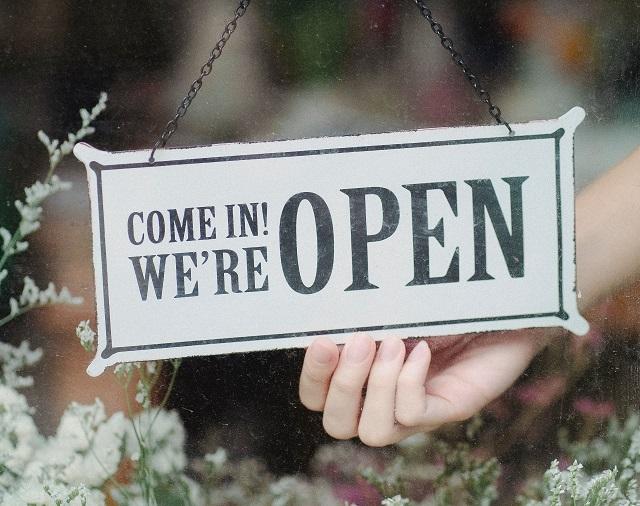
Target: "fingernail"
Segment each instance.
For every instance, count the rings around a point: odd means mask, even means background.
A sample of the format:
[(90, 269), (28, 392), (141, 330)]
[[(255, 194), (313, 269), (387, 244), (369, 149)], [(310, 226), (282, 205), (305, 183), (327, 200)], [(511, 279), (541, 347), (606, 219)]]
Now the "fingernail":
[(314, 342), (311, 347), (311, 356), (315, 362), (324, 365), (330, 363), (334, 355), (330, 349), (326, 345), (321, 342)]
[(379, 348), (378, 353), (378, 358), (382, 361), (391, 361), (395, 359), (399, 354), (401, 349), (401, 340), (395, 339), (387, 339), (382, 341)]
[(415, 361), (424, 360), (427, 350), (427, 343), (424, 341), (420, 341), (415, 347), (410, 354), (407, 361)]
[(356, 363), (362, 362), (368, 357), (371, 350), (371, 339), (364, 335), (357, 335), (346, 345), (347, 351), (346, 357), (349, 362)]

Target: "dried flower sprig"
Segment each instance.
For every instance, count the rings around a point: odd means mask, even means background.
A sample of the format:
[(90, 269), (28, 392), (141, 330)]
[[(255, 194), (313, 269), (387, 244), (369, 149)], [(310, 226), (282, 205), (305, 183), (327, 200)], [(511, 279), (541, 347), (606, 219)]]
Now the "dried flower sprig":
[(74, 133), (68, 133), (66, 140), (61, 143), (58, 139), (51, 140), (41, 129), (38, 133), (38, 139), (44, 144), (48, 151), (49, 155), (49, 171), (47, 175), (47, 180), (51, 179), (53, 173), (60, 162), (63, 158), (72, 152), (76, 143), (95, 132), (95, 128), (91, 124), (106, 108), (106, 104), (108, 97), (105, 92), (101, 92), (99, 99), (95, 106), (92, 108), (90, 112), (83, 108), (79, 112), (81, 119), (81, 126), (79, 130)]
[(82, 347), (89, 352), (94, 352), (96, 348), (95, 342), (96, 334), (90, 326), (90, 320), (86, 320), (79, 323), (76, 329), (76, 335), (79, 339)]
[(0, 342), (0, 384), (15, 389), (33, 386), (33, 377), (20, 374), (22, 370), (35, 364), (42, 358), (42, 348), (31, 349), (28, 341), (22, 341), (18, 347)]
[(50, 282), (48, 286), (45, 290), (41, 290), (30, 277), (24, 277), (23, 291), (18, 299), (13, 297), (9, 298), (9, 314), (0, 319), (0, 327), (31, 310), (47, 306), (60, 304), (77, 305), (82, 303), (83, 299), (79, 297), (72, 296), (67, 287), (62, 287), (58, 292), (54, 283)]
[(61, 144), (58, 139), (51, 140), (43, 131), (39, 131), (37, 135), (39, 140), (45, 145), (49, 155), (49, 170), (43, 182), (38, 181), (29, 187), (25, 188), (25, 201), (16, 200), (15, 206), (21, 217), (20, 223), (13, 233), (5, 228), (0, 227), (0, 238), (2, 242), (0, 261), (0, 288), (8, 273), (4, 267), (9, 257), (25, 251), (28, 247), (28, 242), (22, 241), (25, 237), (39, 229), (42, 215), (41, 205), (45, 199), (56, 193), (71, 188), (71, 183), (62, 181), (53, 173), (64, 157), (71, 153), (76, 143), (96, 131), (91, 124), (106, 108), (107, 94), (102, 92), (97, 103), (90, 112), (85, 109), (80, 109), (81, 127), (77, 132), (68, 134), (67, 139)]

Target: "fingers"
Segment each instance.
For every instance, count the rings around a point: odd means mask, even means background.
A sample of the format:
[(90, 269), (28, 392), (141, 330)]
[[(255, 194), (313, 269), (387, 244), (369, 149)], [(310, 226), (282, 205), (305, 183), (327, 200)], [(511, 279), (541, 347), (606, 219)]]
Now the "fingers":
[[(335, 345), (326, 338), (318, 339), (307, 352), (300, 382), (300, 397), (305, 406), (315, 410), (324, 410), (323, 424), (328, 434), (339, 439), (347, 439), (358, 435), (365, 444), (379, 446), (394, 443), (417, 432), (433, 430), (441, 425), (465, 420), (502, 393), (521, 374), (540, 347), (537, 338), (528, 334), (521, 336), (511, 333), (501, 333), (453, 343), (434, 353), (433, 364), (430, 346), (427, 342), (418, 342), (404, 363), (406, 352), (404, 344), (398, 339), (388, 339), (383, 342), (375, 359), (375, 343), (367, 336), (359, 335), (352, 338), (340, 353)], [(362, 397), (365, 383), (368, 387), (363, 405)]]
[(362, 401), (362, 390), (368, 377), (375, 352), (375, 342), (368, 336), (360, 334), (352, 337), (345, 346), (340, 355), (340, 360), (331, 380), (324, 407), (323, 425), (327, 433), (337, 439), (348, 439), (357, 435)]
[[(427, 342), (421, 342), (415, 346), (405, 363), (405, 344), (398, 338), (389, 338), (382, 342), (377, 353), (374, 340), (364, 335), (355, 335), (340, 352), (332, 341), (324, 337), (316, 340), (307, 351), (300, 380), (300, 397), (303, 404), (311, 410), (324, 411), (323, 424), (327, 433), (337, 439), (347, 439), (357, 436), (366, 444), (372, 446), (383, 446), (397, 442), (417, 432), (432, 429), (446, 422), (449, 415), (447, 401), (435, 396), (427, 396), (425, 389), (425, 382), (430, 362), (431, 354)], [(366, 383), (366, 393), (364, 404), (362, 398)]]
[(398, 386), (396, 398), (396, 420), (409, 430), (407, 436), (418, 431), (432, 431), (447, 423), (464, 421), (489, 402), (480, 386), (484, 383), (488, 383), (491, 373), (484, 367), (480, 369), (485, 376), (476, 379), (471, 377), (473, 371), (469, 366), (456, 369), (456, 365), (449, 365), (440, 370), (435, 369), (431, 363), (431, 350), (427, 341), (421, 341), (415, 347), (409, 356), (398, 379)]
[(454, 404), (445, 398), (430, 394), (425, 388), (431, 357), (430, 349), (427, 342), (419, 342), (414, 348), (405, 362), (405, 345), (400, 339), (391, 338), (382, 342), (371, 369), (367, 383), (367, 389), (358, 430), (358, 435), (362, 442), (370, 446), (383, 446), (395, 443), (418, 432), (431, 431), (449, 421), (454, 421), (457, 412)]
[(413, 349), (404, 365), (398, 378), (395, 402), (396, 406), (395, 416), (401, 427), (397, 432), (397, 441), (417, 432), (426, 432), (434, 430), (444, 424), (449, 422), (456, 421), (457, 416), (455, 406), (448, 399), (430, 393), (427, 385), (427, 375), (430, 369), (431, 361), (431, 352), (429, 344), (425, 341), (420, 341)]
[(325, 337), (320, 337), (314, 341), (306, 352), (303, 367), (300, 378), (299, 389), (299, 394), (302, 404), (309, 409), (316, 411), (322, 411), (324, 407), (331, 378), (338, 362), (339, 352), (337, 346), (329, 339)]
[[(484, 405), (490, 398), (485, 390), (490, 390), (499, 368), (493, 355), (505, 356), (489, 345), (482, 351), (459, 353), (455, 360), (448, 360), (430, 373), (431, 351), (427, 341), (418, 341), (405, 362), (406, 346), (399, 338), (389, 338), (382, 342), (377, 354), (375, 342), (369, 336), (357, 335), (350, 339), (341, 352), (333, 342), (326, 338), (318, 338), (307, 351), (300, 380), (300, 397), (303, 404), (310, 409), (323, 412), (323, 424), (327, 433), (337, 439), (347, 439), (357, 436), (368, 446), (382, 446), (394, 443), (417, 432), (433, 430), (446, 423), (464, 420)], [(363, 390), (366, 384), (366, 395), (363, 404)], [(493, 371), (487, 369), (487, 362), (492, 365)]]
[(420, 341), (414, 348), (410, 354), (399, 375), (396, 396), (396, 412), (395, 416), (400, 424), (410, 427), (423, 424), (427, 411), (427, 400), (425, 388), (425, 384), (431, 358), (431, 354), (428, 344), (424, 341)]
[(362, 442), (370, 446), (384, 446), (396, 442), (398, 438), (398, 430), (394, 413), (396, 398), (396, 387), (403, 365), (405, 354), (405, 344), (398, 338), (388, 338), (381, 343), (368, 378), (366, 395), (358, 428), (358, 434)]

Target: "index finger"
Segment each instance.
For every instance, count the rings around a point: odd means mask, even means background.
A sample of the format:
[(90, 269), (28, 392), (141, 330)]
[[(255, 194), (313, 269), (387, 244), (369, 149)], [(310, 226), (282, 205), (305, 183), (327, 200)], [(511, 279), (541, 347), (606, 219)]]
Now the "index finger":
[(339, 354), (338, 348), (335, 343), (326, 337), (319, 337), (311, 344), (306, 353), (300, 378), (299, 389), (299, 394), (302, 404), (309, 409), (315, 411), (322, 411), (325, 403), (331, 379), (338, 362)]

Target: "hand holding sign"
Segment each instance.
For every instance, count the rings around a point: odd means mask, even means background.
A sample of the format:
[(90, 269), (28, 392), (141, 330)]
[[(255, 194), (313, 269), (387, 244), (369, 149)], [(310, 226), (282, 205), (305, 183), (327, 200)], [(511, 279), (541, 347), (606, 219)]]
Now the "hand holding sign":
[[(377, 353), (371, 340), (364, 335), (350, 340), (342, 351), (326, 338), (318, 338), (307, 351), (300, 379), (300, 396), (304, 405), (313, 410), (324, 411), (324, 426), (329, 434), (340, 439), (359, 436), (364, 443), (375, 446), (391, 444), (417, 432), (432, 430), (443, 424), (463, 420), (473, 415), (504, 392), (520, 376), (536, 353), (544, 347), (548, 339), (562, 332), (552, 329), (528, 330), (435, 339), (433, 352), (423, 341), (406, 341), (407, 352), (399, 339), (392, 338), (382, 342)], [(588, 307), (620, 286), (635, 279), (640, 272), (640, 234), (640, 199), (636, 193), (640, 183), (640, 148), (627, 159), (581, 193), (576, 204), (578, 276), (582, 308)], [(361, 348), (354, 354), (366, 357), (359, 361), (349, 360), (356, 348)], [(603, 223), (614, 223), (616, 227), (604, 227)], [(363, 386), (366, 390), (363, 402)]]
[[(443, 424), (467, 419), (505, 391), (524, 370), (545, 342), (545, 330), (531, 331), (516, 331), (450, 339), (446, 345), (440, 345), (432, 352), (426, 341), (407, 341), (406, 345), (398, 338), (386, 338), (377, 351), (373, 340), (365, 335), (353, 336), (341, 351), (328, 339), (320, 338), (313, 343), (306, 355), (300, 382), (300, 400), (310, 409), (324, 412), (323, 423), (328, 434), (338, 439), (347, 439), (357, 436), (367, 445), (382, 446), (395, 443), (417, 432), (434, 430)], [(366, 385), (366, 392), (363, 399), (363, 389)]]
[(559, 119), (515, 125), (515, 135), (506, 135), (500, 126), (458, 128), (249, 144), (235, 144), (157, 151), (155, 164), (149, 164), (147, 151), (106, 153), (80, 143), (74, 151), (87, 167), (91, 197), (98, 312), (99, 351), (88, 372), (95, 375), (116, 362), (306, 346), (318, 335), (332, 334), (338, 341), (355, 332), (366, 332), (378, 339), (388, 336), (438, 336), (472, 332), (559, 325), (576, 332), (586, 332), (587, 326), (576, 307), (573, 217), (573, 134), (585, 112), (576, 107)]

